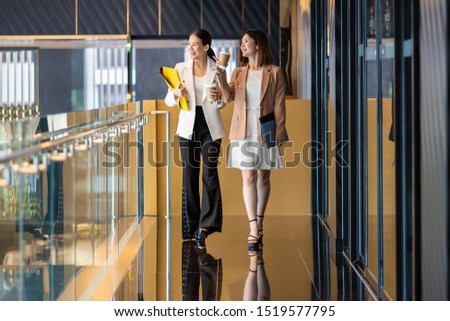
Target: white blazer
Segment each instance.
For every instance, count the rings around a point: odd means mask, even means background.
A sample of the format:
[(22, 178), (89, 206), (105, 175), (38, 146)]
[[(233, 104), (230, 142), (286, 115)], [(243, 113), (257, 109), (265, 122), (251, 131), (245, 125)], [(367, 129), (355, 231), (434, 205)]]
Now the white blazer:
[[(193, 70), (193, 61), (189, 59), (189, 61), (176, 64), (175, 68), (178, 73), (183, 86), (187, 91), (187, 99), (189, 107), (189, 111), (179, 109), (179, 116), (177, 130), (177, 135), (186, 139), (191, 140), (195, 121), (196, 106), (203, 106), (203, 112), (213, 140), (221, 139), (225, 134), (221, 116), (219, 109), (224, 107), (224, 103), (209, 102), (206, 96), (206, 91), (204, 86), (201, 101), (197, 102), (195, 100), (195, 94)], [(208, 65), (204, 80), (204, 85), (217, 83), (215, 70), (216, 64), (213, 60), (207, 57)], [(170, 107), (178, 105), (179, 99), (175, 99), (173, 92), (170, 88), (165, 98), (165, 103)]]

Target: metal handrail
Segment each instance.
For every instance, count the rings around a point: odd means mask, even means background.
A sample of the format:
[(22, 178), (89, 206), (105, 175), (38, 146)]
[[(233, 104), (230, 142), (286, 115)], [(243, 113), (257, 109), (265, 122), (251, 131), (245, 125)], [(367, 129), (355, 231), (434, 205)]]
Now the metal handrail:
[[(34, 137), (36, 141), (37, 140), (46, 140), (50, 139), (55, 136), (59, 136), (59, 135), (68, 133), (69, 132), (81, 130), (85, 128), (89, 128), (101, 124), (109, 124), (112, 122), (107, 122), (111, 120), (111, 118), (110, 118), (104, 118), (100, 119), (73, 126), (67, 128), (61, 129), (55, 131), (40, 133)], [(112, 117), (117, 116), (121, 114), (129, 114), (129, 112), (125, 111), (121, 111), (123, 112), (117, 112), (117, 114), (113, 113)], [(121, 120), (121, 118), (120, 118), (116, 120)]]
[(108, 124), (78, 133), (56, 139), (52, 141), (48, 141), (35, 145), (26, 147), (22, 149), (12, 152), (11, 154), (0, 156), (0, 163), (5, 163), (19, 158), (41, 153), (48, 150), (54, 149), (60, 146), (97, 133), (103, 132), (109, 128), (117, 126), (128, 123), (146, 116), (149, 116), (153, 112), (144, 112), (130, 117), (109, 123)]

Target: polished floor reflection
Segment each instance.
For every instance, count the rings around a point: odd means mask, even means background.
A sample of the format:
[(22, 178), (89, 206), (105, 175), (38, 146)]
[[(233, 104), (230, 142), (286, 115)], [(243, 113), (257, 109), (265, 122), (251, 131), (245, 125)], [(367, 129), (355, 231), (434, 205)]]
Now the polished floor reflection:
[[(156, 234), (156, 218), (149, 217), (143, 218), (139, 224), (136, 217), (126, 217), (104, 228), (99, 225), (93, 225), (79, 224), (74, 227), (66, 224), (63, 234), (50, 233), (45, 236), (37, 233), (23, 225), (18, 225), (14, 222), (0, 221), (0, 301), (49, 301), (60, 300), (64, 301), (81, 300), (109, 300), (113, 297), (121, 282), (126, 284), (127, 298), (137, 298), (136, 281), (135, 272), (138, 268), (130, 262), (135, 262), (145, 237)], [(109, 231), (107, 235), (98, 232), (105, 229)], [(76, 229), (76, 233), (71, 232)]]
[[(223, 231), (209, 236), (206, 241), (206, 251), (195, 249), (195, 242), (182, 242), (181, 237), (181, 223), (178, 216), (171, 219), (171, 233), (170, 300), (271, 300), (275, 301), (346, 300), (375, 300), (371, 290), (357, 272), (342, 255), (331, 255), (331, 243), (324, 227), (318, 220), (306, 215), (278, 216), (268, 216), (265, 222), (264, 245), (259, 255), (251, 256), (247, 253), (247, 242), (248, 225), (245, 215), (239, 216), (225, 216)], [(164, 284), (166, 280), (166, 268), (160, 268), (157, 273), (158, 284)], [(166, 294), (161, 291), (158, 300), (167, 300)], [(165, 226), (165, 221), (161, 220), (157, 223)], [(163, 249), (159, 247), (158, 252), (162, 253)], [(159, 242), (162, 248), (164, 242)]]
[[(139, 224), (116, 225), (110, 238), (105, 239), (104, 246), (99, 246), (96, 240), (80, 234), (75, 238), (54, 235), (48, 239), (37, 238), (31, 233), (25, 233), (22, 243), (25, 262), (17, 266), (17, 251), (9, 251), (5, 253), (0, 273), (1, 287), (0, 300), (137, 300), (210, 301), (214, 300), (229, 301), (253, 300), (264, 301), (376, 300), (376, 296), (357, 268), (352, 266), (343, 254), (334, 255), (334, 246), (325, 226), (316, 218), (305, 215), (268, 215), (265, 222), (263, 248), (257, 255), (249, 255), (247, 248), (248, 223), (245, 215), (225, 216), (222, 233), (214, 233), (207, 238), (205, 251), (197, 249), (194, 241), (181, 241), (181, 219), (176, 216), (171, 219), (171, 236), (170, 261), (165, 261), (166, 245), (165, 239), (166, 221), (163, 217), (147, 217)], [(144, 296), (140, 296), (138, 280), (140, 252), (144, 259)], [(1, 224), (2, 230), (11, 236), (16, 234), (14, 225)], [(110, 272), (101, 273), (103, 267), (108, 268)], [(166, 262), (170, 262), (170, 270), (166, 271)]]

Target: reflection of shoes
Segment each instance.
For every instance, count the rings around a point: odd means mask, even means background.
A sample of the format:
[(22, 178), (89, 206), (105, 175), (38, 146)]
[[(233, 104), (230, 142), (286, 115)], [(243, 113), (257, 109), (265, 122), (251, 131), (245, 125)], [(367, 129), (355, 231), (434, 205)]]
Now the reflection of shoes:
[(200, 245), (197, 241), (195, 247), (195, 252), (196, 252), (198, 256), (205, 255), (206, 255), (207, 252), (206, 245), (205, 243), (201, 244)]
[(50, 235), (46, 233), (44, 233), (42, 228), (35, 228), (32, 233), (35, 238), (44, 240), (48, 240), (50, 237)]
[(198, 260), (199, 266), (204, 266), (208, 265), (209, 261), (211, 260), (210, 255), (207, 254), (206, 249), (202, 250), (198, 249), (199, 254), (198, 255)]
[(263, 237), (262, 230), (259, 230), (259, 231), (258, 235), (259, 245), (260, 250), (263, 246)]
[[(262, 248), (263, 244), (262, 239), (263, 241), (263, 230), (262, 225), (259, 225), (259, 230), (258, 234), (259, 242), (259, 247)], [(257, 220), (261, 220), (261, 222), (264, 218), (264, 215), (257, 215)]]
[(248, 247), (248, 253), (257, 255), (259, 252), (259, 241), (258, 237), (252, 236), (254, 235), (249, 235), (249, 237), (247, 241)]
[(197, 238), (196, 243), (196, 248), (199, 250), (205, 250), (206, 248), (205, 238)]
[(199, 230), (196, 236), (196, 245), (197, 249), (202, 250), (206, 249), (205, 239), (207, 238), (208, 234), (208, 232), (206, 228), (199, 228)]
[(44, 261), (48, 261), (50, 258), (51, 250), (49, 246), (45, 246), (44, 248), (43, 246), (42, 257)]

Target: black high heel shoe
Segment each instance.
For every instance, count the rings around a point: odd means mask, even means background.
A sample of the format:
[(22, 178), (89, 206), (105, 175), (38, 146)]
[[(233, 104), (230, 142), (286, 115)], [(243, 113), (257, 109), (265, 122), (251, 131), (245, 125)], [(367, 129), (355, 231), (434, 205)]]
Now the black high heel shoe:
[(206, 245), (205, 241), (208, 235), (208, 232), (206, 228), (199, 228), (198, 232), (196, 236), (196, 245), (197, 249), (202, 250), (206, 249)]
[[(259, 237), (250, 234), (247, 240), (248, 249), (248, 253), (251, 254), (256, 255), (259, 253), (260, 241)], [(254, 222), (256, 222), (256, 219), (252, 219), (254, 220), (250, 220), (249, 223)]]

